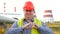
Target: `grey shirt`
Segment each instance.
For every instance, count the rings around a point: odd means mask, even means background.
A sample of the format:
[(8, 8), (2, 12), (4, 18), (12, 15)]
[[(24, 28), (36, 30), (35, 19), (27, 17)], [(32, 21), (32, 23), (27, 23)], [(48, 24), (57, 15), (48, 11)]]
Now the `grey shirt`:
[[(18, 24), (17, 20), (12, 26), (6, 33), (7, 34), (20, 34), (21, 31), (23, 31), (23, 34), (31, 34), (31, 28), (27, 30), (23, 30), (23, 28), (22, 27), (18, 28), (17, 22)], [(52, 30), (49, 28), (42, 22), (42, 27), (41, 27), (38, 29), (41, 34), (54, 34)], [(24, 20), (24, 24), (27, 24), (26, 20), (25, 22)]]

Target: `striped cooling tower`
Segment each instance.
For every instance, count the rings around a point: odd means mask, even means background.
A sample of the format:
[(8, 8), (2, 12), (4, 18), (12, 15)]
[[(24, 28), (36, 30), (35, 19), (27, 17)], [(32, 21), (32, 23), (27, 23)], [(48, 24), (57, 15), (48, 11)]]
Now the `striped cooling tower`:
[(45, 10), (44, 13), (44, 22), (53, 22), (53, 19), (52, 10)]

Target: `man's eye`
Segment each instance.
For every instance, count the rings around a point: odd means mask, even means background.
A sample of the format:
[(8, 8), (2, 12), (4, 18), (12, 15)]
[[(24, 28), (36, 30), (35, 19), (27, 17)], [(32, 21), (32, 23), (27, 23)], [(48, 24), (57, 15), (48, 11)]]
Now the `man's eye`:
[(27, 9), (26, 11), (28, 11)]

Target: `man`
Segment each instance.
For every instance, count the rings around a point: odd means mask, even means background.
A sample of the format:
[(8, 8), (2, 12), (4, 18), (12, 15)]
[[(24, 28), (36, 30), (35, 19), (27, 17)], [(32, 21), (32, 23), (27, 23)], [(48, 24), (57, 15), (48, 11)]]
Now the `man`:
[(24, 8), (23, 6), (24, 15), (25, 17), (21, 19), (20, 19), (13, 24), (11, 28), (7, 31), (7, 34), (55, 34), (52, 32), (53, 31), (49, 29), (43, 22), (39, 20), (35, 17), (34, 16), (35, 12), (34, 9), (35, 11), (34, 6), (32, 3), (33, 2), (27, 1), (25, 4)]

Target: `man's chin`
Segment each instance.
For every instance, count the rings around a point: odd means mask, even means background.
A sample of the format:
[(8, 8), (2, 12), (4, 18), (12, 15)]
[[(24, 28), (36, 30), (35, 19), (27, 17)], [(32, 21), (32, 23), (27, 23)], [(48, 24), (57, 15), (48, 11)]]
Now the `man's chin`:
[(32, 19), (30, 17), (26, 17), (28, 19)]

